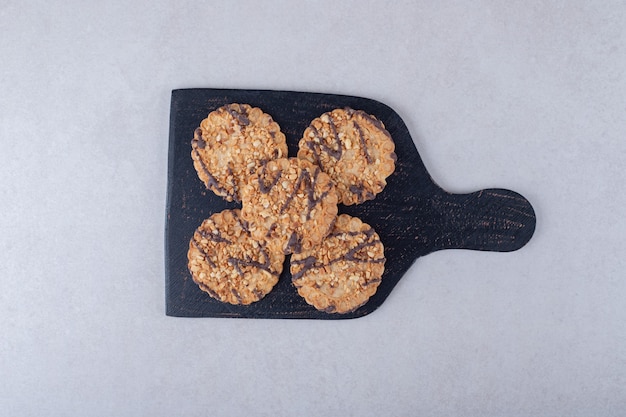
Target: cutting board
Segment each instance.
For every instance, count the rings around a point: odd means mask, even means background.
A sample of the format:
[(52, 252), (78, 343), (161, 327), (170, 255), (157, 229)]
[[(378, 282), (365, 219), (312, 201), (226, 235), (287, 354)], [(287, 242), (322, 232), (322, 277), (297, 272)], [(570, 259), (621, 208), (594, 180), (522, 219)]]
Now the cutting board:
[[(170, 120), (166, 230), (166, 315), (181, 317), (207, 317), (337, 319), (357, 318), (371, 313), (385, 301), (395, 286), (417, 259), (430, 253), (445, 249), (463, 249), (500, 252), (514, 251), (525, 245), (534, 233), (536, 221), (534, 210), (528, 200), (514, 191), (498, 188), (486, 189), (464, 194), (449, 193), (438, 186), (427, 171), (404, 121), (392, 108), (378, 101), (366, 98), (342, 95), (284, 91), (215, 89), (182, 89), (172, 91)], [(217, 301), (198, 288), (187, 269), (187, 250), (195, 229), (212, 214), (227, 209), (240, 207), (239, 203), (229, 203), (207, 190), (196, 174), (190, 153), (193, 133), (208, 113), (228, 103), (244, 103), (261, 109), (272, 116), (286, 136), (290, 157), (296, 157), (299, 139), (311, 120), (336, 108), (350, 107), (370, 113), (382, 121), (395, 142), (397, 159), (395, 172), (387, 179), (388, 185), (374, 200), (351, 206), (339, 205), (339, 212), (358, 217), (376, 230), (385, 247), (385, 271), (377, 292), (365, 305), (348, 314), (335, 314), (318, 311), (300, 297), (291, 282), (288, 256), (278, 283), (264, 299), (247, 306), (235, 306)], [(420, 277), (417, 265), (413, 277)]]

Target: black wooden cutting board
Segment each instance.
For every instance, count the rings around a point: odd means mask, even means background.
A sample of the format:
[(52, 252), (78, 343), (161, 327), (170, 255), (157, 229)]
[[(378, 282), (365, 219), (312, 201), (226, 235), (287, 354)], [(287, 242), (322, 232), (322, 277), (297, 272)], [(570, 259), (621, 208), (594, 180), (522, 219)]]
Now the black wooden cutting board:
[[(359, 317), (370, 313), (383, 303), (397, 283), (417, 258), (442, 249), (465, 249), (504, 252), (520, 249), (531, 237), (535, 228), (535, 213), (529, 202), (519, 194), (506, 189), (488, 189), (466, 194), (451, 194), (437, 186), (427, 171), (404, 122), (391, 108), (380, 102), (365, 98), (339, 95), (285, 91), (206, 89), (173, 90), (171, 106), (166, 231), (166, 315), (188, 317), (300, 318), (321, 319), (342, 319)], [(193, 132), (210, 112), (227, 103), (244, 103), (260, 108), (272, 116), (286, 136), (290, 156), (296, 157), (298, 141), (311, 120), (335, 108), (351, 107), (374, 115), (383, 122), (395, 142), (397, 159), (396, 170), (388, 179), (388, 185), (374, 200), (355, 206), (339, 206), (339, 212), (357, 216), (376, 230), (385, 246), (385, 271), (377, 293), (363, 306), (351, 313), (339, 315), (321, 312), (308, 305), (298, 294), (291, 282), (288, 256), (278, 283), (270, 293), (260, 301), (247, 306), (235, 306), (214, 300), (193, 282), (187, 268), (187, 253), (189, 242), (196, 228), (209, 216), (224, 209), (241, 207), (236, 203), (229, 203), (207, 190), (196, 174), (190, 154)]]

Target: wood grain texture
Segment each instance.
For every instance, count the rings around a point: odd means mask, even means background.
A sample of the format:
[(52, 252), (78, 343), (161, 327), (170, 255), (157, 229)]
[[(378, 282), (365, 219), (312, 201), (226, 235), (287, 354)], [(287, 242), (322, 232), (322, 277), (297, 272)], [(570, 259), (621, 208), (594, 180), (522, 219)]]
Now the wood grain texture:
[[(383, 303), (394, 287), (417, 258), (442, 249), (465, 249), (506, 252), (520, 249), (533, 236), (536, 220), (533, 208), (523, 196), (506, 189), (487, 189), (468, 194), (451, 194), (437, 186), (427, 171), (404, 122), (391, 108), (377, 101), (358, 97), (312, 93), (259, 90), (186, 89), (173, 91), (171, 103), (166, 235), (166, 315), (188, 317), (302, 318), (313, 319), (343, 319), (360, 317), (372, 312)], [(260, 108), (272, 116), (286, 136), (290, 156), (296, 156), (299, 139), (311, 120), (334, 108), (349, 107), (366, 111), (380, 119), (392, 136), (396, 145), (397, 162), (395, 171), (388, 179), (388, 186), (374, 200), (355, 206), (339, 206), (339, 212), (357, 216), (376, 230), (385, 246), (386, 268), (377, 293), (362, 307), (351, 313), (339, 315), (320, 312), (305, 303), (291, 283), (288, 256), (278, 284), (263, 300), (248, 306), (234, 306), (214, 300), (195, 285), (187, 269), (187, 248), (195, 228), (210, 215), (223, 209), (241, 207), (236, 203), (229, 203), (207, 190), (197, 176), (190, 156), (193, 133), (208, 113), (225, 104), (234, 102), (245, 103)]]

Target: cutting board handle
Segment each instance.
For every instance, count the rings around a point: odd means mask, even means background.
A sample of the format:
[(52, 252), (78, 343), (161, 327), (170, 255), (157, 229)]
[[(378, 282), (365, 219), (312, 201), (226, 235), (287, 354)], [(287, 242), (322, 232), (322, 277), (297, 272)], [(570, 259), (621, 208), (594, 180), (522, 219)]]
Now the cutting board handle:
[(513, 191), (502, 189), (486, 189), (468, 194), (454, 194), (443, 192), (434, 197), (433, 202), (440, 214), (441, 226), (433, 243), (435, 250), (442, 249), (467, 249), (487, 251), (506, 252), (517, 250), (526, 244), (534, 233), (536, 222), (535, 211), (527, 199)]

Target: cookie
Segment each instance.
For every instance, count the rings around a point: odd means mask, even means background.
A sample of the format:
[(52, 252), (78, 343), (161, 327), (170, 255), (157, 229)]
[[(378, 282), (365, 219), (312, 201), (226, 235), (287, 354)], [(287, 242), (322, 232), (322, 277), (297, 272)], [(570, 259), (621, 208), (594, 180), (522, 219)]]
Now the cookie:
[(208, 189), (230, 201), (241, 201), (241, 188), (259, 165), (269, 160), (287, 156), (287, 148), (285, 136), (271, 116), (258, 109), (246, 104), (238, 104), (234, 103), (223, 106), (208, 114), (194, 133), (191, 155), (198, 175)]
[(258, 301), (271, 291), (278, 280), (283, 267), (284, 255), (279, 251), (272, 251), (265, 241), (253, 239), (245, 222), (241, 219), (239, 209), (222, 211), (205, 220), (196, 230), (189, 244), (188, 257), (188, 268), (194, 281), (201, 289), (217, 300), (228, 303), (245, 305)]
[(318, 167), (305, 160), (294, 158), (284, 158), (270, 161), (265, 164), (252, 175), (242, 194), (242, 217), (249, 222), (255, 238), (273, 240), (286, 255), (308, 249), (320, 243), (329, 232), (338, 212), (335, 188), (329, 176)]
[(391, 136), (381, 121), (363, 111), (344, 108), (325, 113), (311, 122), (304, 132), (299, 144), (298, 158), (305, 159), (321, 167), (323, 171), (330, 175), (336, 186), (340, 202), (346, 205), (358, 204), (372, 199), (386, 187), (386, 179), (395, 169), (396, 156), (394, 152), (395, 146)]
[(345, 214), (338, 216), (332, 231), (319, 246), (292, 256), (290, 269), (292, 276), (292, 281), (298, 292), (308, 304), (313, 305), (316, 309), (330, 313), (347, 313), (355, 310), (367, 302), (370, 297), (376, 292), (383, 274), (385, 261), (383, 245), (373, 228), (359, 219)]

